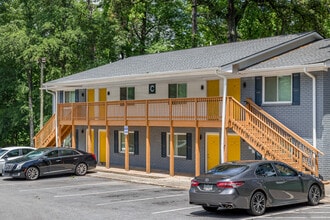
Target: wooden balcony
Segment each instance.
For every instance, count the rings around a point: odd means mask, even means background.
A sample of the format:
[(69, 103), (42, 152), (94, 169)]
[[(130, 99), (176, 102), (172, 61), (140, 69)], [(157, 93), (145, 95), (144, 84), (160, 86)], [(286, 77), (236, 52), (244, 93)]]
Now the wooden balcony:
[[(194, 127), (198, 133), (200, 128), (220, 128), (222, 125), (222, 97), (211, 97), (209, 98), (193, 98), (171, 99), (117, 101), (86, 103), (72, 103), (58, 104), (58, 110), (57, 123), (60, 140), (66, 137), (75, 126), (111, 126), (146, 126), (148, 129), (153, 126), (182, 127)], [(318, 161), (319, 155), (323, 153), (268, 114), (250, 100), (247, 100), (247, 107), (244, 106), (232, 97), (227, 97), (226, 120), (224, 124), (226, 128), (230, 128), (266, 159), (283, 161), (303, 172), (318, 175)], [(35, 147), (52, 146), (55, 142), (55, 117), (54, 115), (43, 128), (35, 137)], [(196, 175), (199, 171), (200, 155), (196, 155)], [(171, 172), (174, 176), (173, 162), (171, 162)], [(147, 164), (145, 169), (150, 170), (150, 164)], [(174, 156), (170, 159), (174, 161)]]
[(221, 113), (222, 97), (216, 97), (212, 98), (195, 98), (173, 99), (141, 100), (118, 101), (106, 102), (82, 103), (74, 103), (58, 104), (58, 121), (60, 125), (92, 125), (125, 126), (163, 126), (186, 127), (221, 127), (221, 121), (222, 117)]

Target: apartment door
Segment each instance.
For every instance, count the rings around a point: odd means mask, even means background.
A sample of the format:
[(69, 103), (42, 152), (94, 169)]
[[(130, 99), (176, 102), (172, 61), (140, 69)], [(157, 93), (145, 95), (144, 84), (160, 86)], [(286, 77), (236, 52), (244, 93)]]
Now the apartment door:
[[(87, 96), (88, 103), (92, 103), (95, 102), (95, 93), (94, 89), (88, 89), (88, 98)], [(89, 106), (88, 113), (89, 111), (89, 118), (93, 119), (95, 116), (94, 106)]]
[(99, 162), (104, 163), (106, 162), (106, 136), (107, 134), (105, 129), (101, 129), (100, 128), (98, 137), (99, 147)]
[(208, 170), (217, 165), (220, 163), (220, 149), (219, 151), (220, 145), (219, 146), (220, 141), (220, 138), (219, 133), (206, 133), (206, 170)]
[[(214, 102), (210, 101), (207, 105), (207, 109), (208, 119), (210, 120), (214, 120), (218, 119), (219, 115), (219, 102), (215, 101)], [(207, 81), (207, 97), (218, 97), (219, 95), (219, 80), (211, 80)]]
[[(230, 161), (236, 160), (240, 160), (240, 136), (239, 136), (234, 133), (230, 134), (229, 133), (227, 140), (227, 160)], [(234, 98), (238, 101), (240, 101), (240, 96), (241, 98), (240, 91), (241, 93), (240, 79), (229, 79), (227, 85), (227, 94), (228, 96), (232, 96)], [(236, 113), (234, 114), (239, 114), (239, 110), (238, 108)]]

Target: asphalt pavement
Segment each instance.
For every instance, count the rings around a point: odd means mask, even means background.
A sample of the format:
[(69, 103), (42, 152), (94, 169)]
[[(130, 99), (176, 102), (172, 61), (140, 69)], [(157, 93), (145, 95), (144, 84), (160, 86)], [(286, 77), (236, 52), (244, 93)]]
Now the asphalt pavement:
[[(167, 187), (171, 187), (189, 190), (190, 186), (190, 182), (193, 176), (181, 175), (170, 176), (169, 174), (165, 173), (156, 172), (146, 173), (145, 171), (137, 170), (129, 170), (127, 171), (123, 168), (108, 168), (101, 166), (97, 166), (91, 173), (91, 175), (101, 177), (119, 180), (132, 182), (148, 184), (162, 186)], [(325, 198), (320, 202), (325, 203), (330, 203), (330, 181), (324, 181), (325, 187)]]

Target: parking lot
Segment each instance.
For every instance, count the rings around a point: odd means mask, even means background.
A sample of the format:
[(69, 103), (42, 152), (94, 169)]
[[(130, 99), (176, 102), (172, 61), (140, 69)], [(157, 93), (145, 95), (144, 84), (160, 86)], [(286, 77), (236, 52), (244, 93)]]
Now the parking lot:
[(127, 219), (182, 219), (270, 219), (330, 219), (330, 204), (324, 203), (316, 207), (301, 205), (269, 209), (265, 215), (257, 218), (247, 215), (245, 211), (239, 210), (224, 210), (217, 213), (208, 213), (198, 206), (188, 204), (188, 191), (184, 189), (174, 188), (148, 184), (136, 183), (97, 176), (96, 173), (90, 173), (82, 177), (78, 177), (70, 175), (42, 178), (36, 181), (16, 180), (9, 178), (0, 177), (0, 189), (1, 195), (0, 200), (1, 204), (0, 207), (1, 219), (11, 220), (22, 219), (77, 219), (81, 220), (86, 219), (118, 219), (122, 220)]

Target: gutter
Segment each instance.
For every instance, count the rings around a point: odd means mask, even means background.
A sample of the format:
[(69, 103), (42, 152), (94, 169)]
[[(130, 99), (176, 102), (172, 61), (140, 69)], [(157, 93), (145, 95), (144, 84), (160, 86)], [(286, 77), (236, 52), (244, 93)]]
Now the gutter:
[(55, 133), (56, 143), (56, 147), (58, 147), (58, 121), (57, 106), (57, 101), (58, 97), (57, 92), (51, 91), (47, 89), (49, 88), (45, 87), (45, 91), (50, 94), (54, 97), (55, 97), (55, 105), (52, 105), (56, 107), (54, 107), (55, 117)]
[(313, 116), (312, 114), (313, 126), (313, 145), (316, 149), (316, 77), (307, 71), (307, 70), (306, 66), (304, 69), (304, 73), (309, 77), (312, 79), (312, 108)]
[(220, 163), (224, 163), (225, 161), (224, 140), (225, 142), (225, 129), (226, 111), (226, 106), (227, 88), (227, 77), (223, 75), (220, 74), (220, 70), (218, 68), (215, 72), (215, 73), (219, 78), (223, 79), (223, 90), (222, 113), (222, 119), (221, 136), (220, 150), (221, 154)]

